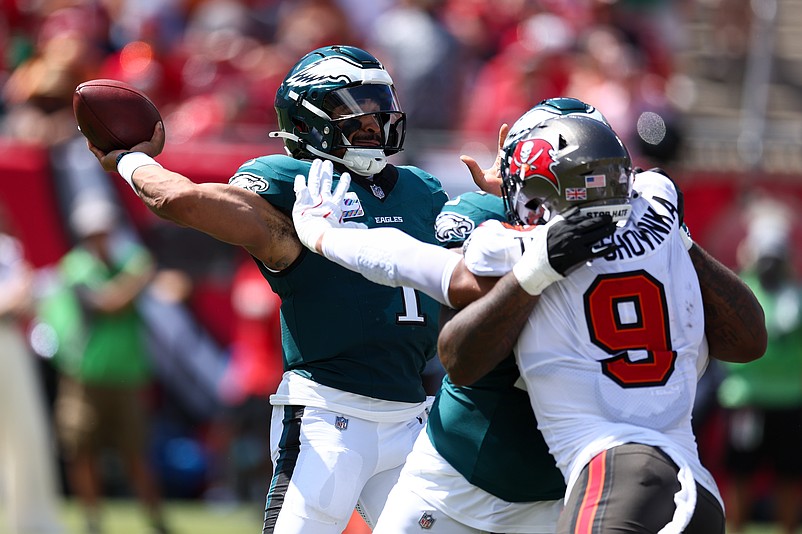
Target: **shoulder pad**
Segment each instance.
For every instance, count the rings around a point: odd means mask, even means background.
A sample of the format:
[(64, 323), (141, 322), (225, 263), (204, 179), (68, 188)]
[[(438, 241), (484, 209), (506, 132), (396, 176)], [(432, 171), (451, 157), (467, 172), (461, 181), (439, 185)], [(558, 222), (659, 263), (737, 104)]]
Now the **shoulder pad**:
[(242, 164), (236, 172), (229, 180), (230, 185), (240, 187), (254, 192), (262, 196), (272, 204), (284, 210), (290, 210), (295, 200), (294, 185), (294, 179), (297, 174), (307, 174), (312, 162), (302, 160), (298, 160), (282, 155), (270, 155), (249, 160)]
[[(311, 163), (303, 160), (297, 160), (288, 156), (280, 155), (272, 155), (251, 159), (243, 163), (228, 182), (233, 185), (239, 185), (247, 189), (262, 189), (267, 190), (270, 182), (288, 182), (293, 183), (296, 175), (307, 173)], [(268, 182), (268, 185), (260, 185), (256, 182)]]
[(439, 179), (420, 168), (413, 166), (396, 166), (400, 175), (398, 179), (403, 179), (403, 173), (407, 172), (413, 174), (423, 181), (433, 193), (444, 191), (443, 187)]
[(470, 235), (476, 227), (489, 220), (506, 221), (503, 199), (479, 191), (465, 193), (445, 203), (436, 219), (435, 226), (436, 236), (439, 241), (449, 247), (456, 246), (464, 242)]
[(637, 174), (633, 182), (633, 189), (640, 195), (649, 198), (656, 196), (664, 198), (676, 204), (677, 196), (677, 189), (671, 179), (665, 174), (656, 172), (649, 170)]
[(502, 276), (511, 270), (514, 264), (520, 259), (527, 244), (534, 236), (530, 233), (536, 226), (520, 227), (513, 227), (503, 222), (495, 220), (489, 220), (478, 227), (464, 244), (464, 258), (465, 264), (469, 271), (479, 276)]

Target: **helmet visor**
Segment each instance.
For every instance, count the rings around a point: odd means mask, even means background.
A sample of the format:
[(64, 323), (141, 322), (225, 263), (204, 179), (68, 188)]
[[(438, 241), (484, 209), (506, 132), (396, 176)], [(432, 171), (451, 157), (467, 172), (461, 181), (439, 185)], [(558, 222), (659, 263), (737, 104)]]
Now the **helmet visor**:
[(386, 155), (391, 155), (400, 151), (403, 146), (405, 130), (405, 114), (402, 112), (393, 87), (385, 84), (362, 84), (333, 91), (324, 98), (323, 110), (331, 116), (333, 125), (341, 135), (334, 138), (340, 141), (334, 148), (358, 148), (383, 149)]
[(326, 95), (323, 101), (322, 109), (334, 120), (369, 113), (376, 113), (381, 112), (386, 113), (393, 112), (400, 113), (401, 109), (393, 87), (385, 84), (364, 84), (356, 86), (347, 87), (333, 91)]

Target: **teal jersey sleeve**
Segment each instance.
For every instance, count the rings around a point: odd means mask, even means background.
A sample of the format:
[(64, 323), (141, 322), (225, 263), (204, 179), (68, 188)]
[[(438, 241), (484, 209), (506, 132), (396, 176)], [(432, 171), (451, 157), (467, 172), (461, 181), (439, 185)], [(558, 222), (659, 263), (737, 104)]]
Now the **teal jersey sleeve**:
[(249, 160), (243, 163), (229, 181), (229, 184), (247, 189), (257, 193), (284, 213), (290, 214), (295, 198), (293, 186), (296, 174), (308, 174), (311, 162), (295, 159), (280, 155), (271, 155)]
[[(345, 391), (381, 399), (408, 402), (419, 402), (426, 398), (421, 376), (427, 361), (434, 356), (437, 341), (439, 304), (427, 296), (408, 288), (392, 288), (378, 285), (307, 250), (290, 267), (280, 272), (273, 272), (257, 261), (262, 274), (282, 300), (281, 311), (282, 342), (285, 370), (291, 370), (319, 383)], [(393, 187), (379, 198), (371, 189), (352, 182), (346, 197), (345, 219), (363, 223), (370, 227), (395, 227), (424, 242), (435, 243), (434, 218), (448, 198), (440, 184), (434, 177), (414, 167), (387, 166), (385, 172), (398, 173)], [(229, 182), (256, 192), (281, 211), (290, 214), (294, 200), (293, 182), (296, 175), (308, 173), (311, 162), (297, 160), (284, 156), (268, 156), (245, 162)], [(334, 187), (339, 181), (339, 174), (334, 175)]]
[[(556, 465), (540, 432), (526, 391), (514, 386), (520, 375), (514, 358), (511, 354), (507, 359), (474, 384), (466, 387), (455, 386), (446, 375), (430, 413), (427, 432), (431, 442), (440, 455), (471, 483), (508, 502), (529, 502), (562, 498), (566, 489), (563, 477)], [(436, 237), (442, 245), (450, 248), (462, 245), (474, 229), (484, 222), (492, 219), (506, 221), (504, 204), (501, 198), (481, 192), (468, 192), (446, 202), (436, 220)]]
[(436, 236), (439, 242), (448, 248), (460, 246), (478, 225), (488, 220), (507, 221), (504, 204), (501, 198), (481, 191), (463, 193), (452, 200), (447, 201), (436, 218)]
[[(426, 195), (430, 198), (431, 214), (433, 220), (438, 216), (448, 199), (448, 195), (437, 178), (419, 168), (411, 166), (401, 166), (397, 168), (399, 172), (399, 181), (407, 174), (414, 176), (421, 185), (422, 189), (421, 196)], [(426, 241), (429, 242), (436, 243), (436, 241)]]

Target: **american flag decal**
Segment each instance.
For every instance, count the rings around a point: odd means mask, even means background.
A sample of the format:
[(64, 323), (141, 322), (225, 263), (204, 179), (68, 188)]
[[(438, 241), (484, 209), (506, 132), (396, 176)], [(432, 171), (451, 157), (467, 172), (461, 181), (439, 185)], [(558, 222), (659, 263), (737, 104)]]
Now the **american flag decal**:
[(587, 188), (591, 188), (606, 187), (606, 177), (603, 173), (599, 175), (591, 175), (585, 177), (585, 184)]
[(566, 200), (587, 200), (587, 192), (585, 188), (566, 188), (565, 194)]

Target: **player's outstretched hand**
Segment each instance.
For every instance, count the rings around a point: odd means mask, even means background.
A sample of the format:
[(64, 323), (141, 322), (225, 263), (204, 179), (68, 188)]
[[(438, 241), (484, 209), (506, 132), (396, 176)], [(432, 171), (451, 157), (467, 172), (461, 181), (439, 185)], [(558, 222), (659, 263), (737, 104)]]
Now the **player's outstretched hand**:
[(117, 171), (117, 160), (119, 156), (125, 152), (142, 152), (151, 157), (157, 157), (162, 151), (165, 144), (165, 135), (163, 123), (160, 120), (155, 126), (152, 138), (126, 150), (113, 150), (107, 153), (96, 147), (91, 142), (87, 141), (87, 145), (89, 149), (98, 160), (107, 172)]
[(310, 168), (308, 178), (300, 174), (295, 177), (294, 188), (296, 198), (292, 212), (293, 220), (296, 232), (302, 244), (313, 251), (318, 253), (322, 251), (322, 239), (325, 232), (330, 229), (343, 227), (352, 228), (368, 228), (364, 225), (354, 222), (342, 222), (342, 203), (350, 184), (351, 178), (349, 173), (343, 173), (335, 190), (332, 193), (333, 173), (333, 163), (329, 160), (315, 159)]
[(581, 214), (577, 208), (572, 208), (562, 215), (554, 217), (542, 229), (536, 229), (539, 233), (513, 268), (513, 272), (524, 290), (533, 295), (538, 295), (552, 283), (563, 278), (571, 269), (587, 261), (613, 252), (616, 247), (611, 241), (603, 244), (599, 242), (614, 233), (616, 226), (609, 214), (594, 217)]
[(497, 156), (492, 167), (483, 170), (473, 157), (466, 155), (461, 155), (460, 159), (468, 168), (474, 182), (481, 190), (496, 196), (501, 196), (501, 187), (502, 183), (501, 170), (501, 164), (503, 156), (503, 152), (502, 147), (509, 131), (509, 125), (505, 123), (500, 126)]

